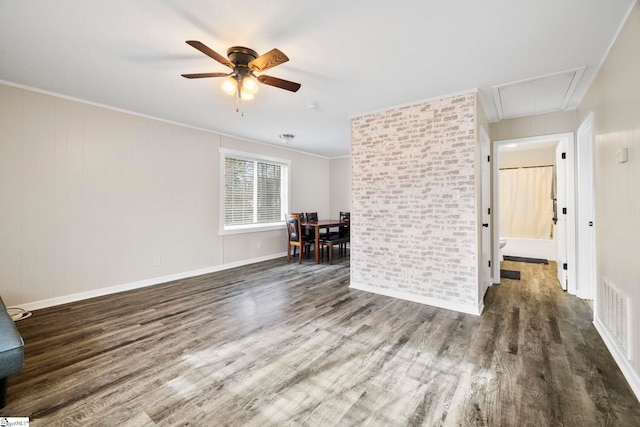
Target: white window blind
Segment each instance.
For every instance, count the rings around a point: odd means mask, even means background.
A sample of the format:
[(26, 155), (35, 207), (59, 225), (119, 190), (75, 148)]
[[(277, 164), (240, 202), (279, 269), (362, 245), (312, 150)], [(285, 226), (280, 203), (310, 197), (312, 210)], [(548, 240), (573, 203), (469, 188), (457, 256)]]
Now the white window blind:
[(288, 162), (281, 160), (256, 157), (252, 158), (250, 154), (243, 154), (224, 151), (223, 156), (224, 177), (223, 182), (223, 206), (224, 230), (247, 230), (284, 224), (285, 215), (288, 210)]

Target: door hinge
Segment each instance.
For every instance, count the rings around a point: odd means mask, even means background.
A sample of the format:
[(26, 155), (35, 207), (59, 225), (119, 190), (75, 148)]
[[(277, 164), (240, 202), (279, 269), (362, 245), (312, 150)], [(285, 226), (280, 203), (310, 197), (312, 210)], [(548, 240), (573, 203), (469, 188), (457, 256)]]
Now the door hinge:
[(568, 265), (567, 263), (563, 263), (563, 270), (568, 270)]
[(565, 207), (566, 208), (562, 208), (562, 213), (566, 215), (567, 213), (567, 208)]
[(491, 260), (489, 260), (488, 262), (488, 266), (490, 269), (491, 265)]
[(491, 208), (488, 208), (488, 215), (491, 215)]
[(566, 152), (563, 152), (561, 155), (562, 160), (563, 159), (566, 159)]

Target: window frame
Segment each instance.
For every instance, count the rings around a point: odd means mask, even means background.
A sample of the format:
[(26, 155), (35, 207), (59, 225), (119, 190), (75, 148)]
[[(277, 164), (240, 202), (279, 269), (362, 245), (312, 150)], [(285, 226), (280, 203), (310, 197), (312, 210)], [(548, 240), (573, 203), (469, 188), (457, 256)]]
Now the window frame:
[[(285, 216), (289, 209), (291, 178), (291, 160), (268, 156), (223, 148), (219, 148), (220, 167), (219, 186), (219, 235), (226, 235), (276, 230), (285, 229), (286, 225)], [(229, 226), (225, 225), (225, 174), (226, 166), (225, 162), (226, 158), (230, 158), (249, 161), (259, 162), (276, 165), (286, 168), (286, 181), (283, 186), (285, 193), (283, 199), (285, 205), (281, 207), (283, 216), (280, 220), (276, 222), (233, 225)]]

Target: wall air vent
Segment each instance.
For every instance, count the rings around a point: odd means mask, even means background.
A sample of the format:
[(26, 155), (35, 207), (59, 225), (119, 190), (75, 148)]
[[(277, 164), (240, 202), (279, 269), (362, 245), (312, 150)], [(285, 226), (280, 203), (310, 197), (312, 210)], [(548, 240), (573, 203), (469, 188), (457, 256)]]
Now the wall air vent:
[(629, 360), (631, 359), (629, 341), (629, 334), (630, 330), (629, 319), (629, 297), (624, 294), (620, 288), (613, 284), (605, 277), (603, 289), (603, 323)]

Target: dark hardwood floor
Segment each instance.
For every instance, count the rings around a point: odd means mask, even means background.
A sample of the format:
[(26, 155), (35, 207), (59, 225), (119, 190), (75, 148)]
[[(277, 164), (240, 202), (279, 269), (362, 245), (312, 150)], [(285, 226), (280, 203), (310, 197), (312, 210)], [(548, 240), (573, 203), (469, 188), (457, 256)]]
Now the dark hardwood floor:
[(290, 262), (280, 259), (208, 275), (36, 311), (32, 317), (16, 323), (25, 341), (25, 371), (9, 379), (8, 403), (0, 416), (29, 416), (32, 426), (281, 426), (441, 426), (640, 426), (640, 405), (592, 325), (590, 304), (562, 292), (554, 277), (555, 266), (506, 262), (504, 268), (522, 271), (522, 280), (506, 280), (488, 290), (484, 314), (478, 317), (349, 289), (349, 263), (338, 256), (334, 265)]

